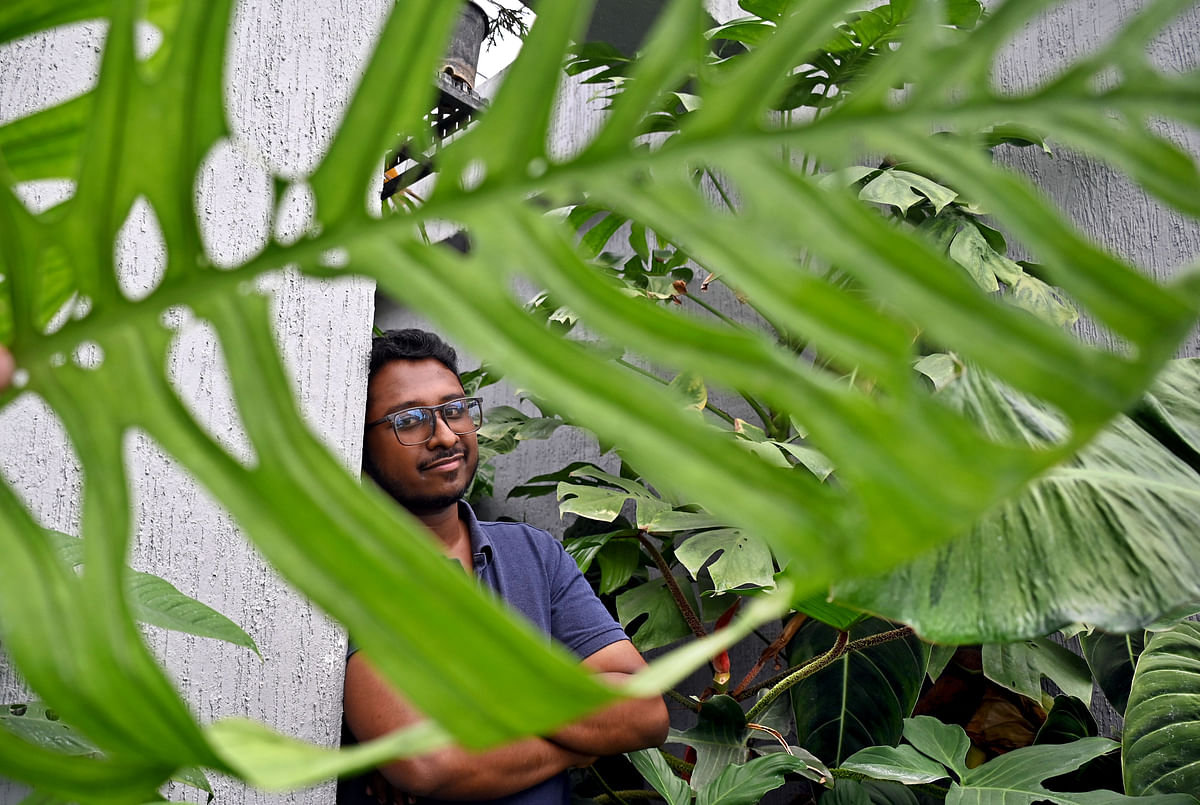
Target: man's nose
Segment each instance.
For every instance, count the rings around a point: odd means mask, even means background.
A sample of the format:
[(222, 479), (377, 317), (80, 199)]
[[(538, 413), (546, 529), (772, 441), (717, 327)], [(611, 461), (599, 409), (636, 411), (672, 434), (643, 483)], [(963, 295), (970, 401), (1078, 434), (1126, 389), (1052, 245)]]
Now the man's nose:
[(456, 444), (459, 439), (459, 435), (453, 432), (445, 420), (444, 415), (440, 411), (434, 413), (434, 432), (428, 444), (432, 446), (451, 446)]

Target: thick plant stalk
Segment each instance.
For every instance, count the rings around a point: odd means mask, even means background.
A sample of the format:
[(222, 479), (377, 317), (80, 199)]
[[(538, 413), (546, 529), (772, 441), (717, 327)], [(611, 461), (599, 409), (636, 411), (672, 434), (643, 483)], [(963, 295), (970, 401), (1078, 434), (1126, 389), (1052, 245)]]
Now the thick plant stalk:
[(684, 595), (663, 555), (648, 537), (644, 530), (638, 534), (638, 539), (650, 555), (662, 575), (664, 581), (672, 597), (689, 627), (697, 638), (703, 638), (708, 635), (699, 617)]
[(781, 695), (794, 685), (829, 665), (845, 653), (849, 640), (849, 632), (841, 631), (834, 645), (829, 651), (796, 670), (770, 689), (746, 714), (747, 721), (753, 721), (762, 713)]
[(798, 630), (809, 617), (803, 613), (795, 613), (785, 626), (781, 633), (761, 654), (758, 660), (729, 695), (737, 698), (745, 689), (761, 672), (766, 663), (777, 657), (782, 650), (788, 645)]

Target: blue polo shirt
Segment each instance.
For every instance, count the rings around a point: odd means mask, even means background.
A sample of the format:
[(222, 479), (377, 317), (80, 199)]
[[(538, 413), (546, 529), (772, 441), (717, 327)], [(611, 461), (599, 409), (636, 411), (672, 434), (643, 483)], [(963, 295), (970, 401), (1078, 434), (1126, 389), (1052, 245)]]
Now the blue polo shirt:
[[(475, 575), (510, 606), (555, 640), (564, 645), (582, 659), (611, 644), (628, 637), (599, 600), (574, 561), (551, 534), (523, 523), (479, 521), (468, 504), (460, 500), (459, 515), (468, 526)], [(506, 805), (567, 805), (570, 801), (568, 774), (562, 773), (526, 790), (487, 802)], [(378, 804), (374, 797), (365, 797), (365, 778), (355, 778), (339, 782), (338, 805)], [(343, 728), (343, 744), (353, 743), (353, 737)], [(358, 650), (352, 640), (346, 657)], [(425, 803), (439, 802), (434, 800), (419, 800)]]

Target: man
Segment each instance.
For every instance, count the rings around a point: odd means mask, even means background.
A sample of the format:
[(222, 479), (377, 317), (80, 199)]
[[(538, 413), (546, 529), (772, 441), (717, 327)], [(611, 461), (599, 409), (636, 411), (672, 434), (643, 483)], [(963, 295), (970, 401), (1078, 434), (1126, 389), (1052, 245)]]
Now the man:
[[(585, 667), (615, 683), (646, 666), (643, 659), (594, 594), (573, 561), (550, 534), (523, 524), (479, 522), (463, 498), (477, 468), (477, 431), (482, 421), (479, 399), (467, 398), (458, 377), (455, 351), (435, 335), (419, 330), (393, 330), (373, 340), (369, 371), (363, 466), (367, 476), (424, 523), (445, 554), (494, 590), (512, 607), (577, 654)], [(669, 721), (662, 699), (626, 700), (551, 735), (531, 738), (475, 755), (457, 747), (383, 766), (370, 791), (376, 800), (467, 800), (533, 805), (569, 803), (567, 769), (589, 765), (596, 757), (660, 745), (665, 739)], [(368, 740), (420, 720), (423, 716), (379, 676), (363, 653), (352, 650), (346, 666), (344, 701), (346, 725), (357, 740)], [(354, 786), (365, 789), (368, 784), (360, 779), (339, 787), (339, 803), (353, 802)]]

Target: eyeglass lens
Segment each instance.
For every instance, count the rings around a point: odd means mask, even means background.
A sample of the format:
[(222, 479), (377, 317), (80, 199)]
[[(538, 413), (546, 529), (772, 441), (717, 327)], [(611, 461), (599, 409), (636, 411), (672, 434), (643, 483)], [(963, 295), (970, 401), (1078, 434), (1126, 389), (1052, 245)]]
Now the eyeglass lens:
[(393, 429), (401, 443), (407, 445), (421, 444), (432, 438), (436, 428), (435, 415), (439, 412), (450, 430), (456, 434), (463, 435), (475, 432), (482, 425), (482, 414), (479, 400), (473, 399), (453, 400), (438, 406), (414, 408), (398, 412), (392, 418)]

